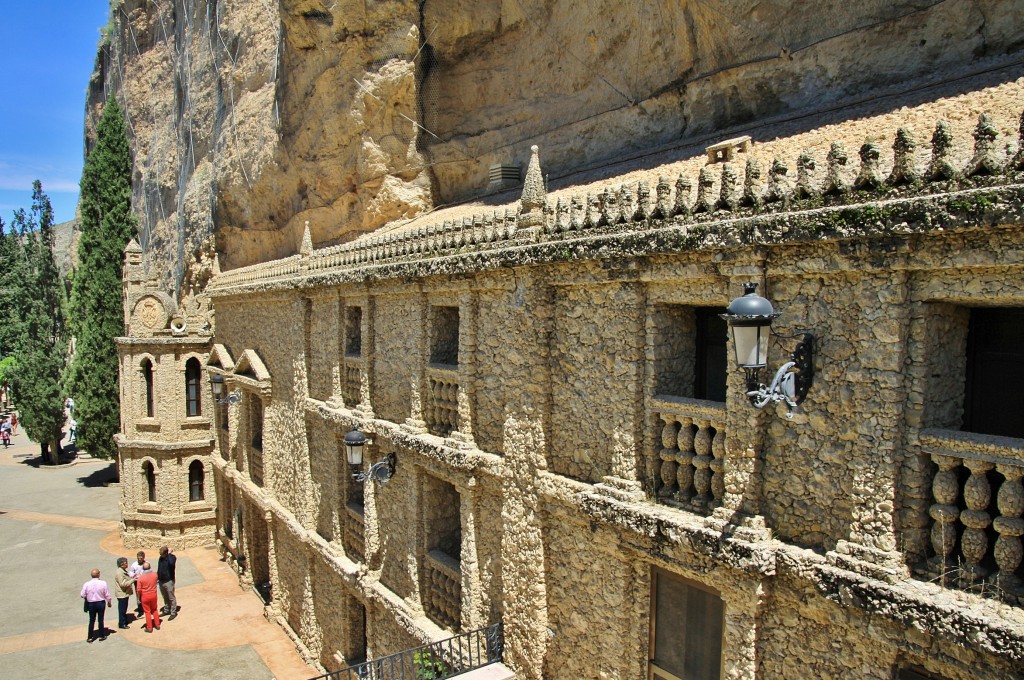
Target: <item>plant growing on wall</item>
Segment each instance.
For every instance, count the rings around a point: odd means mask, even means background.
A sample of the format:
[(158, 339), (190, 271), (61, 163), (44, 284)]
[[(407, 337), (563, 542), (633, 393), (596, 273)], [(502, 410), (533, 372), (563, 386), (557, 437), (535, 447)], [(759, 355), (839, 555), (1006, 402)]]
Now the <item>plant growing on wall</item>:
[(424, 650), (415, 652), (413, 658), (415, 670), (415, 675), (418, 680), (440, 680), (448, 677), (447, 671), (445, 665), (440, 659), (436, 658), (432, 652)]
[(123, 334), (122, 277), (124, 248), (135, 233), (136, 222), (131, 210), (131, 180), (132, 164), (123, 115), (112, 96), (107, 102), (97, 127), (96, 142), (86, 161), (81, 181), (81, 235), (78, 246), (78, 268), (73, 277), (71, 300), (71, 325), (76, 340), (75, 353), (67, 381), (68, 390), (75, 400), (78, 445), (96, 457), (111, 458), (117, 453), (113, 437), (120, 429), (117, 350), (114, 339)]

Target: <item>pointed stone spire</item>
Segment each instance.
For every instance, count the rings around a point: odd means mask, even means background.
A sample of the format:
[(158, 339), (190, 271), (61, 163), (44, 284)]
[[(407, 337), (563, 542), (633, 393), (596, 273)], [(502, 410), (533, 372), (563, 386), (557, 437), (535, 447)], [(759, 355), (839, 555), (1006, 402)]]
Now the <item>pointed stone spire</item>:
[(546, 193), (539, 158), (539, 149), (537, 145), (533, 145), (525, 179), (520, 204), (520, 225), (524, 228), (533, 228), (542, 227), (544, 222), (544, 212), (546, 205)]
[(619, 223), (628, 223), (632, 221), (634, 209), (634, 193), (632, 184), (626, 183), (621, 186), (618, 193), (619, 215)]
[(300, 246), (299, 253), (302, 257), (309, 257), (313, 251), (313, 247), (311, 238), (309, 221), (307, 219), (304, 224), (304, 230)]
[(914, 155), (916, 148), (916, 143), (908, 130), (901, 126), (897, 131), (893, 145), (894, 157), (893, 169), (886, 181), (891, 186), (897, 186), (901, 184), (915, 184), (919, 181), (920, 176), (915, 164)]
[(978, 123), (973, 134), (975, 141), (975, 150), (967, 170), (967, 175), (995, 175), (1002, 171), (1002, 165), (998, 151), (996, 142), (998, 131), (989, 114), (983, 112), (979, 117)]
[(649, 184), (645, 181), (640, 181), (637, 186), (637, 191), (636, 208), (633, 217), (633, 221), (644, 221), (651, 215), (650, 195), (651, 195)]

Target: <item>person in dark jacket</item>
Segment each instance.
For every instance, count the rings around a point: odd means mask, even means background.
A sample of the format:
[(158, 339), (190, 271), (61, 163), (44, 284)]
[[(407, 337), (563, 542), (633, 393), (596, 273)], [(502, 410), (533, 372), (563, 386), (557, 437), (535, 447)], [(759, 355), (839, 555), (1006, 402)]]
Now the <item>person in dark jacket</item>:
[(175, 579), (176, 557), (167, 546), (160, 547), (157, 572), (160, 590), (164, 601), (164, 606), (160, 612), (168, 615), (168, 620), (173, 620), (177, 615), (178, 608), (175, 593)]

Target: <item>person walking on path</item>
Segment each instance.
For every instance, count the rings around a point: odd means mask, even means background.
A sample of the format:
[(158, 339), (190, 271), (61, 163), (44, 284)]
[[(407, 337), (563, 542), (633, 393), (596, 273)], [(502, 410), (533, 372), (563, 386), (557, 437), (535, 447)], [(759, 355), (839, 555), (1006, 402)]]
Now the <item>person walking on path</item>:
[[(97, 638), (102, 641), (108, 637), (104, 622), (105, 608), (111, 607), (112, 601), (107, 583), (99, 579), (101, 572), (97, 567), (91, 571), (91, 579), (84, 584), (80, 595), (85, 601), (85, 610), (89, 615), (87, 642), (91, 643)], [(98, 629), (95, 628), (98, 618)]]
[(177, 615), (177, 606), (175, 592), (176, 557), (167, 546), (160, 547), (157, 572), (160, 589), (164, 603), (164, 607), (160, 612), (168, 615), (168, 620), (173, 620)]
[[(129, 576), (134, 580), (143, 573), (143, 566), (145, 562), (145, 555), (144, 551), (138, 551), (137, 556), (137, 561), (131, 564), (127, 570)], [(136, 589), (137, 600), (137, 604), (135, 612), (136, 618), (141, 618), (143, 615), (143, 610), (141, 598)]]
[(158, 582), (157, 572), (153, 572), (149, 562), (144, 562), (143, 567), (143, 572), (136, 580), (137, 592), (141, 601), (145, 617), (145, 631), (151, 634), (153, 629), (160, 630), (160, 616), (158, 608), (157, 592)]
[(130, 596), (133, 594), (135, 582), (133, 577), (128, 574), (128, 559), (125, 557), (119, 557), (117, 561), (117, 573), (115, 579), (115, 587), (116, 597), (118, 604), (118, 625), (119, 629), (129, 629), (127, 614)]
[(18, 412), (13, 412), (11, 416), (11, 420), (12, 432), (13, 435), (17, 435), (17, 431), (19, 423)]

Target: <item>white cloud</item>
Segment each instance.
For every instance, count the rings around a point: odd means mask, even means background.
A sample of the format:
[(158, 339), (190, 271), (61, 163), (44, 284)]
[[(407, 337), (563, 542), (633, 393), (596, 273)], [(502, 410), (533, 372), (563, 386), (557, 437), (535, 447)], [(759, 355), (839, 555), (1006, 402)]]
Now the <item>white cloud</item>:
[(48, 193), (77, 193), (79, 189), (79, 183), (77, 179), (68, 179), (68, 169), (60, 168), (36, 161), (26, 160), (22, 162), (0, 159), (0, 190), (22, 191), (31, 192), (33, 180), (39, 179), (42, 183), (44, 191)]

